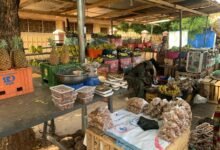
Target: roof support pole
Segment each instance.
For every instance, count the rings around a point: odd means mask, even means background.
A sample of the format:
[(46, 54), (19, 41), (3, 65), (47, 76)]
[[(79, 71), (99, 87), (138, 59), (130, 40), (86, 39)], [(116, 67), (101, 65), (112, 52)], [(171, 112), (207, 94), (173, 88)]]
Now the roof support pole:
[(77, 15), (78, 31), (79, 46), (80, 50), (80, 62), (83, 63), (85, 62), (85, 46), (86, 42), (84, 34), (85, 17), (85, 1), (83, 0), (77, 0)]
[(111, 35), (115, 34), (113, 32), (113, 20), (111, 20)]
[(207, 15), (206, 22), (205, 32), (204, 39), (204, 49), (206, 45), (206, 38), (207, 34), (208, 22), (208, 17)]
[[(180, 32), (179, 30), (180, 36), (179, 41), (180, 39), (179, 46), (179, 52), (181, 52), (182, 48), (182, 10), (180, 10), (179, 13), (179, 28)], [(180, 56), (179, 58), (179, 62), (178, 66), (180, 69), (181, 61)]]

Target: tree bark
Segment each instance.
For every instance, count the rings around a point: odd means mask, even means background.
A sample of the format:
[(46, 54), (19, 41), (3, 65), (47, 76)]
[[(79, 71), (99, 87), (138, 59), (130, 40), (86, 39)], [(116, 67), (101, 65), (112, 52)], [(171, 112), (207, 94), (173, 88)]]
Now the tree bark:
[(20, 36), (19, 19), (18, 12), (20, 0), (0, 0), (0, 39), (3, 39), (7, 40), (8, 44), (9, 44), (9, 48), (11, 48), (11, 42), (10, 42), (12, 37), (16, 35), (19, 36)]

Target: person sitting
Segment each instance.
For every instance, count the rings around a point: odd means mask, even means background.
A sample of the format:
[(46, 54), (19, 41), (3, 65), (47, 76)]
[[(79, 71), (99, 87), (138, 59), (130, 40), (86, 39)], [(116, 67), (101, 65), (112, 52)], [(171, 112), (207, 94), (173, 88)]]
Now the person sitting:
[(148, 87), (152, 87), (150, 86), (154, 83), (154, 79), (156, 79), (156, 70), (154, 66), (151, 61), (145, 61), (139, 64), (135, 67), (129, 72), (125, 75), (125, 80), (127, 80), (129, 88), (129, 89), (132, 88), (136, 97), (145, 98), (145, 89)]

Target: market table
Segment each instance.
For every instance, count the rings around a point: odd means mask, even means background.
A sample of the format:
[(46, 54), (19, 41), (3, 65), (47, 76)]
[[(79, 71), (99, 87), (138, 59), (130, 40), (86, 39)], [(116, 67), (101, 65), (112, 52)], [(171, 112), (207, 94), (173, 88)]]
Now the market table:
[[(71, 109), (62, 111), (55, 107), (52, 101), (51, 100), (50, 91), (48, 87), (42, 86), (39, 78), (35, 78), (37, 79), (34, 79), (35, 90), (33, 93), (26, 95), (16, 97), (0, 101), (0, 137), (3, 137), (11, 135), (18, 132), (42, 123), (46, 123), (51, 120), (53, 121), (54, 118), (58, 117), (73, 111), (80, 109), (82, 109), (82, 127), (84, 131), (87, 126), (87, 106), (100, 100), (103, 98), (99, 96), (95, 96), (94, 100), (91, 102), (85, 105), (79, 104), (80, 103), (75, 103), (74, 107)], [(110, 110), (112, 111), (112, 100), (113, 99), (109, 98), (108, 105)]]

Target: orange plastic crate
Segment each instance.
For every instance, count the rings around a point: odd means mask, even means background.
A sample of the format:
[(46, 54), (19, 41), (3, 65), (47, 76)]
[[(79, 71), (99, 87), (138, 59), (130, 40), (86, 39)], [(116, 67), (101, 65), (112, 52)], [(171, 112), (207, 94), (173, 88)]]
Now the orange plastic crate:
[(33, 92), (34, 88), (33, 89), (32, 73), (32, 69), (30, 68), (22, 68), (20, 69), (13, 69), (5, 71), (0, 71), (0, 100), (12, 97), (29, 93)]

